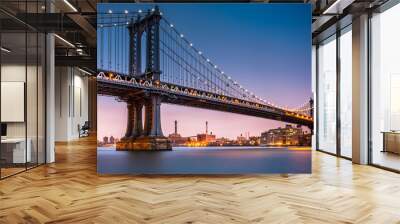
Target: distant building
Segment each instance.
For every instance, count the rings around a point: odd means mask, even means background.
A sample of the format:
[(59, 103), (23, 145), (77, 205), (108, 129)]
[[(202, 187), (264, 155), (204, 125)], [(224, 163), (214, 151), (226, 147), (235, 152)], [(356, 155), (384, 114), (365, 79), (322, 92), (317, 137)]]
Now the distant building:
[(109, 139), (109, 144), (114, 144), (115, 142), (115, 140), (113, 136), (112, 135)]
[(244, 143), (245, 143), (247, 139), (246, 138), (246, 137), (241, 134), (241, 135), (237, 137), (237, 142)]
[(197, 141), (197, 136), (189, 136), (188, 139), (190, 141)]
[(179, 146), (186, 145), (184, 144), (190, 140), (186, 137), (182, 137), (179, 133), (178, 135), (177, 124), (178, 126), (177, 120), (175, 120), (174, 123), (175, 126), (174, 133), (170, 134), (168, 137), (171, 142), (172, 146)]
[(211, 132), (212, 133), (208, 134), (208, 121), (206, 121), (206, 129), (204, 134), (197, 134), (197, 140), (198, 142), (202, 142), (207, 144), (211, 143), (215, 143), (216, 141), (216, 136)]
[(103, 144), (108, 144), (108, 138), (109, 137), (105, 136), (103, 138)]
[(230, 145), (232, 145), (232, 141), (227, 138), (222, 137), (215, 140), (217, 141), (215, 142), (217, 146)]
[(261, 145), (276, 146), (290, 146), (307, 145), (311, 144), (311, 136), (309, 137), (310, 141), (309, 143), (307, 135), (311, 135), (303, 132), (302, 128), (298, 125), (299, 126), (286, 125), (284, 128), (280, 127), (275, 129), (271, 129), (265, 132), (261, 133), (261, 137), (260, 142)]
[(260, 145), (260, 136), (250, 136), (248, 142), (249, 145)]
[(213, 143), (216, 142), (216, 136), (212, 134), (212, 131), (210, 134), (204, 133), (206, 134), (197, 134), (197, 141), (209, 143)]

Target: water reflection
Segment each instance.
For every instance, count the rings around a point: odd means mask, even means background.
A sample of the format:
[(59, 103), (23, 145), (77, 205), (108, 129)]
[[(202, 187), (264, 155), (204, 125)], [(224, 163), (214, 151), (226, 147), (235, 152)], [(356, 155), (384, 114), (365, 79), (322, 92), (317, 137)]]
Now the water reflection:
[(311, 151), (306, 148), (304, 150), (298, 149), (257, 147), (212, 147), (196, 148), (178, 147), (171, 151), (115, 151), (115, 149), (98, 147), (98, 160), (97, 168), (99, 173), (106, 174), (234, 174), (257, 173), (311, 173)]

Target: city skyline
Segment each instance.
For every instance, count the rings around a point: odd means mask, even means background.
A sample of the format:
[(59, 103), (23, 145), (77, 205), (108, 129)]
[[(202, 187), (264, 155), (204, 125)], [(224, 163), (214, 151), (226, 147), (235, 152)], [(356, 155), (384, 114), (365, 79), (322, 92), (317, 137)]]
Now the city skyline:
[[(182, 116), (181, 112), (186, 114), (187, 110), (181, 110), (180, 112), (171, 114), (169, 110), (175, 110), (175, 106), (179, 108), (185, 106), (180, 106), (165, 104), (161, 105), (162, 129), (165, 136), (174, 133), (174, 123), (176, 119), (178, 122), (178, 133), (185, 137), (194, 136), (205, 133), (205, 122), (208, 121), (208, 130), (219, 137), (226, 137), (232, 139), (234, 139), (242, 134), (250, 132), (250, 136), (259, 136), (261, 133), (273, 128), (284, 127), (286, 123), (278, 121), (261, 118), (257, 118), (245, 115), (239, 115), (231, 113), (215, 111), (212, 111), (205, 109), (186, 107), (192, 115), (198, 117), (198, 119), (194, 119), (190, 117)], [(105, 136), (110, 136), (112, 135), (117, 138), (121, 138), (125, 134), (127, 113), (125, 103), (117, 102), (111, 97), (105, 97), (99, 96), (105, 99), (99, 101), (101, 107), (107, 107), (109, 110), (102, 110), (98, 111), (98, 120), (106, 120), (110, 122), (98, 122), (98, 138), (100, 139)], [(228, 123), (218, 122), (219, 116), (210, 116), (204, 115), (204, 112), (214, 114), (212, 115), (223, 114), (230, 122)], [(118, 113), (118, 117), (114, 115)], [(206, 118), (212, 118), (207, 120)]]
[[(259, 6), (236, 4), (199, 5), (193, 4), (158, 4), (163, 13), (175, 26), (216, 64), (241, 84), (261, 97), (283, 106), (294, 107), (308, 100), (311, 95), (310, 81), (311, 77), (311, 50), (309, 46), (312, 37), (306, 31), (310, 29), (308, 10), (312, 10), (308, 5), (285, 7), (279, 6)], [(210, 130), (217, 135), (231, 138), (246, 132), (258, 134), (271, 128), (283, 126), (281, 122), (235, 114), (164, 104), (161, 106), (162, 118), (162, 128), (165, 136), (173, 132), (174, 127), (173, 120), (179, 120), (179, 131), (181, 135), (188, 136), (204, 132), (204, 122), (209, 120)], [(125, 133), (126, 107), (123, 103), (113, 102), (111, 98), (99, 97), (99, 108), (108, 108), (103, 111), (99, 111), (99, 132), (115, 132), (117, 136)], [(99, 12), (106, 12), (110, 10), (116, 12), (144, 10), (155, 6), (152, 4), (99, 4)], [(280, 24), (272, 21), (280, 20)], [(290, 62), (290, 66), (285, 65)], [(213, 41), (208, 40), (212, 37)]]

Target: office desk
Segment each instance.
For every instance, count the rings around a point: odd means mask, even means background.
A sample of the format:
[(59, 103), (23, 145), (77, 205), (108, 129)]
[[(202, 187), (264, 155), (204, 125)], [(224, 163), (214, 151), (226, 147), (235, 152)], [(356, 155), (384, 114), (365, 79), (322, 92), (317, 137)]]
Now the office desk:
[(383, 134), (383, 152), (390, 152), (398, 154), (400, 154), (400, 132), (396, 131), (397, 132), (388, 131), (386, 132), (382, 132)]
[[(10, 164), (19, 164), (29, 162), (31, 162), (31, 139), (27, 139), (23, 138), (7, 138), (5, 139), (1, 139), (1, 156), (4, 161), (5, 159), (5, 163)], [(25, 152), (25, 148), (26, 142), (28, 143)]]

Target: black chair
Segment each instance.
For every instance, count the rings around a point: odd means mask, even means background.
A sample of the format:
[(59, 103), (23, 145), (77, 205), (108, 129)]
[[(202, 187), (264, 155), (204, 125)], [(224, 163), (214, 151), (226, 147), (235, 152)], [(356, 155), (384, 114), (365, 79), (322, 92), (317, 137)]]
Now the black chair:
[(85, 122), (82, 126), (81, 128), (79, 124), (78, 126), (79, 132), (79, 138), (83, 137), (87, 137), (89, 134), (90, 125), (89, 121), (85, 121)]

